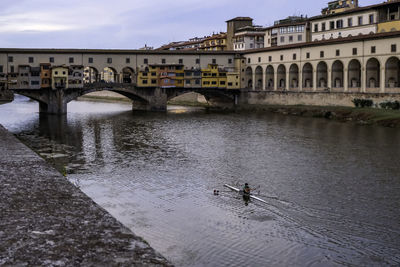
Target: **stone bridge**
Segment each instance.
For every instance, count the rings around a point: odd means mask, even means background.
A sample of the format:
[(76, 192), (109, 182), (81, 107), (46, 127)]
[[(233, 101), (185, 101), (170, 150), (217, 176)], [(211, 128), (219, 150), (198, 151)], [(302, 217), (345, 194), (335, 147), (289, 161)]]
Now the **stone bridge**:
[(231, 90), (216, 88), (168, 88), (152, 87), (140, 88), (133, 84), (107, 83), (93, 83), (89, 84), (85, 84), (83, 88), (55, 89), (40, 89), (36, 90), (28, 89), (13, 89), (14, 94), (19, 94), (30, 98), (39, 102), (39, 108), (41, 113), (56, 114), (67, 114), (67, 104), (81, 96), (98, 91), (111, 91), (122, 95), (132, 100), (132, 109), (144, 111), (165, 111), (167, 107), (167, 102), (173, 98), (186, 93), (195, 92), (203, 95), (212, 107), (227, 109), (228, 108), (233, 108), (237, 103), (240, 90)]

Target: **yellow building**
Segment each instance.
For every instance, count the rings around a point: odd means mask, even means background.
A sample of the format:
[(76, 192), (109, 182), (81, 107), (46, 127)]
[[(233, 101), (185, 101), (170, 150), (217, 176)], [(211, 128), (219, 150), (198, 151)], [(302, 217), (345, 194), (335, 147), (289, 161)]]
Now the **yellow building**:
[(229, 89), (240, 89), (240, 73), (238, 72), (227, 72), (227, 84), (226, 88)]
[(207, 69), (203, 69), (201, 70), (202, 74), (202, 88), (219, 88), (223, 89), (227, 88), (227, 71), (222, 69), (219, 69), (217, 64), (208, 64), (208, 68)]
[(156, 65), (150, 65), (139, 69), (138, 73), (137, 82), (137, 86), (140, 87), (155, 87), (159, 86), (158, 78), (159, 79), (158, 69)]
[(202, 44), (201, 44), (199, 49), (201, 50), (212, 51), (223, 51), (227, 50), (227, 34), (225, 33), (221, 33), (219, 34), (215, 34), (205, 39)]
[(52, 89), (61, 89), (68, 88), (68, 71), (69, 71), (68, 67), (64, 66), (57, 66), (52, 68)]
[(208, 64), (208, 68), (206, 69), (202, 69), (202, 88), (214, 88), (218, 87), (218, 65), (216, 64)]
[(378, 12), (379, 14), (379, 18), (377, 28), (377, 32), (380, 33), (387, 32), (400, 31), (400, 5), (398, 1), (388, 1), (377, 7)]
[(175, 67), (175, 71), (176, 75), (175, 77), (176, 87), (184, 87), (184, 77), (185, 79), (184, 65), (177, 65)]
[(328, 7), (323, 9), (321, 13), (323, 14), (321, 15), (327, 15), (331, 14), (340, 13), (346, 11), (350, 9), (353, 9), (358, 7), (358, 0), (336, 0), (328, 3)]

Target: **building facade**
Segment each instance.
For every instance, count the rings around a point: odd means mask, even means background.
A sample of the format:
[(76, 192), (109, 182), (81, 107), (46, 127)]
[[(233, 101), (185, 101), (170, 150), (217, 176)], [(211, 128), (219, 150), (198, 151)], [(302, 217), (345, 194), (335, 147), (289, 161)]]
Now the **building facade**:
[(369, 93), (400, 93), (400, 34), (396, 32), (372, 35), (343, 38), (282, 47), (260, 49), (253, 52), (249, 51), (244, 55), (246, 64), (241, 70), (242, 84), (251, 90), (285, 91), (308, 92), (346, 92)]

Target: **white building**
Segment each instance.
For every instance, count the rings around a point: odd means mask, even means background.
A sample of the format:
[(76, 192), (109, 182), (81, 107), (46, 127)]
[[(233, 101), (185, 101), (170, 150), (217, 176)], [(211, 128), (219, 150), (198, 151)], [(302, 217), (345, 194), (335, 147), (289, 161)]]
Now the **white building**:
[(311, 28), (311, 40), (316, 41), (328, 39), (332, 39), (362, 35), (373, 34), (377, 33), (378, 11), (374, 6), (367, 6), (369, 7), (356, 8), (338, 13), (334, 13), (327, 15), (323, 15), (310, 18)]
[(233, 47), (235, 51), (239, 51), (251, 49), (257, 49), (262, 48), (264, 47), (264, 43), (265, 29), (260, 27), (248, 26), (237, 30), (237, 31), (234, 36), (233, 41)]

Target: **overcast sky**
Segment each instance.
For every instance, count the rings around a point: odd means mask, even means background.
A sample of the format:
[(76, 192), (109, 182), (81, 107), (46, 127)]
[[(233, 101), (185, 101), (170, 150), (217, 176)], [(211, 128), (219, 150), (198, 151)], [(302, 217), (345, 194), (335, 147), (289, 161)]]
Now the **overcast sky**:
[[(311, 16), (318, 15), (328, 1), (314, 0), (152, 0), (71, 0), (65, 1), (43, 0), (1, 0), (0, 19), (0, 48), (97, 48), (136, 49), (145, 45), (157, 47), (173, 41), (187, 40), (192, 37), (209, 35), (215, 32), (226, 31), (226, 20), (239, 16), (249, 16), (253, 18), (256, 25), (269, 26), (276, 20), (284, 18), (290, 15), (306, 15)], [(360, 5), (364, 6), (379, 3), (383, 0), (360, 0)]]

